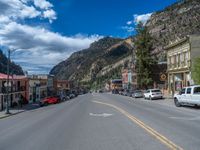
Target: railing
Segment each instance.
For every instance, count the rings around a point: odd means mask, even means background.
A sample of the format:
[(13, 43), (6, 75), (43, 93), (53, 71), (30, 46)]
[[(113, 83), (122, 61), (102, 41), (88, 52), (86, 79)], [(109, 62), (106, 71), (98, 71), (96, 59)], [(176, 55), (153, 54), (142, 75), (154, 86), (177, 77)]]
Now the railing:
[[(9, 88), (9, 92), (14, 93), (15, 92), (19, 92), (26, 91), (26, 87), (24, 86), (18, 87), (12, 86), (14, 87)], [(0, 87), (0, 93), (6, 93), (7, 89), (6, 87), (2, 87), (1, 89)]]

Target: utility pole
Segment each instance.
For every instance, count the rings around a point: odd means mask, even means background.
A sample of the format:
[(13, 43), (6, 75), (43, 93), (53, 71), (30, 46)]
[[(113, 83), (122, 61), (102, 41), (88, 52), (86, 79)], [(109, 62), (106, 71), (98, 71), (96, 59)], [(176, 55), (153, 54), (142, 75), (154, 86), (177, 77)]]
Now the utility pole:
[(7, 81), (6, 86), (7, 84), (6, 93), (6, 114), (10, 114), (9, 109), (9, 81), (10, 67), (10, 49), (8, 49), (8, 53), (7, 66)]

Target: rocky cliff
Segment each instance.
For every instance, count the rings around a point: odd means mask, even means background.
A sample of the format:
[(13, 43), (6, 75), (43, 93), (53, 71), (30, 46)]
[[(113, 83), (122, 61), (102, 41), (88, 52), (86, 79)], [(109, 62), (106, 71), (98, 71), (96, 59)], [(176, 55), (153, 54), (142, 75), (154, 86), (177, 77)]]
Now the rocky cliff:
[(77, 80), (84, 81), (88, 81), (95, 80), (97, 76), (101, 76), (101, 72), (103, 68), (105, 73), (106, 71), (105, 67), (116, 63), (130, 55), (132, 50), (132, 43), (129, 38), (129, 40), (125, 40), (117, 38), (106, 37), (104, 38), (99, 40), (99, 41), (92, 43), (90, 47), (81, 51), (75, 53), (70, 56), (67, 60), (60, 63), (53, 68), (50, 73), (61, 79)]
[(160, 61), (166, 60), (165, 53), (164, 49), (162, 48), (171, 42), (184, 37), (188, 35), (195, 34), (200, 34), (200, 1), (198, 0), (181, 0), (176, 3), (168, 7), (161, 11), (157, 12), (154, 13), (149, 20), (146, 25), (148, 29), (154, 40), (153, 43), (154, 50), (153, 53), (158, 54), (158, 57)]

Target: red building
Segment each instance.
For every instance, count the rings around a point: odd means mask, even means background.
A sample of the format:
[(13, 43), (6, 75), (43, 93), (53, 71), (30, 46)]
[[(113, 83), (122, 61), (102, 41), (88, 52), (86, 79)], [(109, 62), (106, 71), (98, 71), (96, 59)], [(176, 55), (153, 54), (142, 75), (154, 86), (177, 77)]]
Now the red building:
[[(21, 99), (24, 103), (28, 103), (29, 96), (28, 93), (29, 90), (28, 85), (28, 78), (24, 76), (12, 75), (10, 75), (9, 78), (9, 84), (8, 82), (9, 90), (9, 105), (12, 106), (20, 103), (19, 102)], [(0, 73), (0, 110), (3, 110), (5, 107), (6, 98), (7, 82), (7, 74)]]

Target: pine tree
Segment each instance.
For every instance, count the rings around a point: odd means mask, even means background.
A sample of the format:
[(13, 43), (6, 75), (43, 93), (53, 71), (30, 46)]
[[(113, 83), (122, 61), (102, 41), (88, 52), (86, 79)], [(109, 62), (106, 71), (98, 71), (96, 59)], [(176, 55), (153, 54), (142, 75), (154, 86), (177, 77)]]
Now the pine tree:
[(200, 84), (200, 57), (199, 57), (195, 59), (193, 68), (192, 69), (192, 76), (196, 84)]
[(156, 63), (155, 62), (152, 58), (151, 56), (152, 44), (152, 39), (146, 27), (141, 23), (140, 22), (137, 26), (136, 30), (137, 32), (135, 43), (136, 55), (136, 63), (137, 79), (137, 83), (140, 89), (141, 88), (147, 88), (150, 84), (151, 86), (153, 81), (151, 77), (152, 73), (152, 65)]

